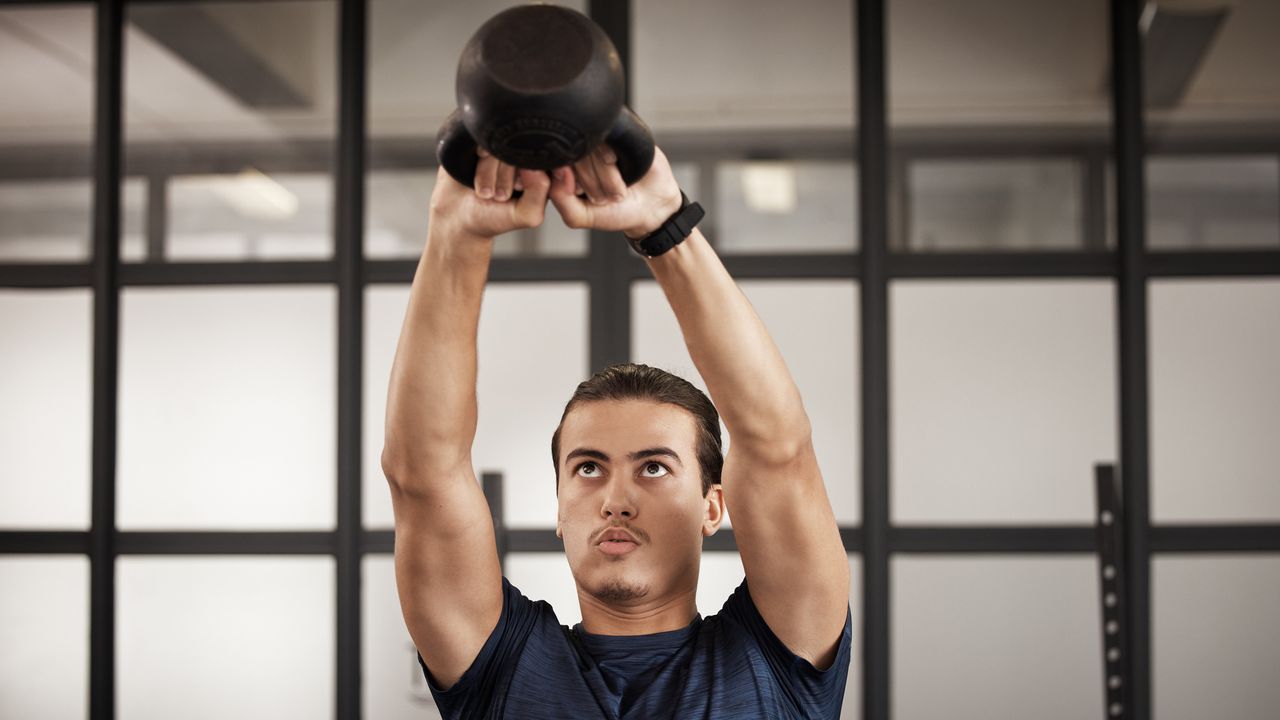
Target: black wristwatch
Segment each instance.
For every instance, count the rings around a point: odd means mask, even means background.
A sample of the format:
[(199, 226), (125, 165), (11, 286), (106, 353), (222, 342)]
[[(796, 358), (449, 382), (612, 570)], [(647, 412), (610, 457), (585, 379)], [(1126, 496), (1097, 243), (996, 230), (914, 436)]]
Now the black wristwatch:
[(643, 238), (637, 239), (627, 238), (634, 251), (643, 257), (650, 258), (656, 257), (668, 251), (685, 240), (690, 235), (697, 224), (706, 214), (700, 203), (692, 202), (681, 190), (682, 207), (656, 230)]

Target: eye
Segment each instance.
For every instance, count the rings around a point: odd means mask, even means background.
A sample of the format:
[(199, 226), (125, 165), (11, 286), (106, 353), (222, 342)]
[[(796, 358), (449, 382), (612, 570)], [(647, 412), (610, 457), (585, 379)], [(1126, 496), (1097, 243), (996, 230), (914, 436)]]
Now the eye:
[(669, 473), (668, 469), (663, 464), (656, 462), (648, 462), (644, 468), (644, 475), (651, 478), (662, 477)]
[(581, 464), (576, 468), (576, 473), (584, 477), (599, 477), (599, 466), (594, 462), (589, 461)]

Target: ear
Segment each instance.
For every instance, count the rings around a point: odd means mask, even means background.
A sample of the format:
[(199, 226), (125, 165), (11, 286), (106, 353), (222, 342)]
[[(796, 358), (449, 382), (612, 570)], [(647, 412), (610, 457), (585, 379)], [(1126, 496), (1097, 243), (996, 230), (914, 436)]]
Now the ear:
[(723, 521), (725, 509), (721, 484), (713, 484), (705, 497), (705, 509), (703, 529), (703, 536), (709, 537), (715, 534)]
[(563, 531), (561, 526), (559, 522), (557, 521), (555, 533), (558, 538), (563, 539)]

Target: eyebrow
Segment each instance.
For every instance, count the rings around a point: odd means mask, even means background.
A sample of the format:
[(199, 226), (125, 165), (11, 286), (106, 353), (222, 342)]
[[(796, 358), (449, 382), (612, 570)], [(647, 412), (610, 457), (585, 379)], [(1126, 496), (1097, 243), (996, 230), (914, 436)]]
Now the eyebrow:
[[(659, 446), (629, 453), (627, 457), (632, 461), (648, 457), (660, 456), (672, 458), (678, 465), (683, 465), (680, 456), (672, 449), (663, 446)], [(566, 465), (576, 457), (585, 457), (606, 462), (610, 461), (609, 456), (601, 451), (589, 448), (577, 448), (568, 453), (565, 459)]]

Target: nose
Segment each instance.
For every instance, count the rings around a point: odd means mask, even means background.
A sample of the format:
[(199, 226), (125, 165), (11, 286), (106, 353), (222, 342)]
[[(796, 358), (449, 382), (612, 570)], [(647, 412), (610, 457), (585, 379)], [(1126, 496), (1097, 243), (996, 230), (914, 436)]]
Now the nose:
[(601, 510), (602, 517), (607, 520), (616, 519), (630, 520), (636, 518), (636, 508), (624, 484), (615, 480), (607, 486)]

